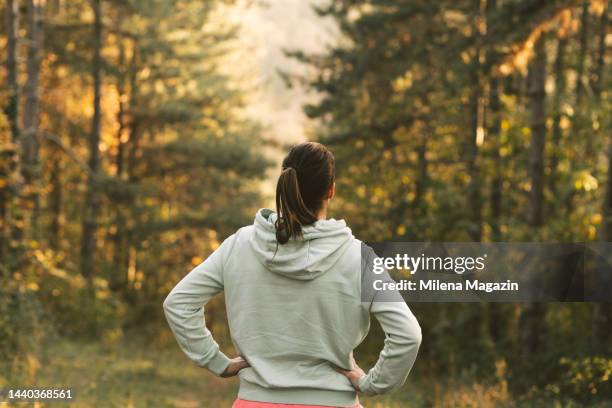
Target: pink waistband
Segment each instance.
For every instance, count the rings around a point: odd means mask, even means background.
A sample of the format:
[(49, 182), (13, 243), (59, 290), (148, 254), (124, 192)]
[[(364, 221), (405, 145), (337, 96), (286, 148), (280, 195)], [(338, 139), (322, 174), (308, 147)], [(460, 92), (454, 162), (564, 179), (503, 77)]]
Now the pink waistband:
[[(333, 408), (329, 406), (312, 405), (290, 404), (271, 403), (265, 402), (261, 402), (245, 400), (239, 398), (234, 401), (232, 408)], [(350, 408), (364, 408), (359, 402), (356, 405)]]

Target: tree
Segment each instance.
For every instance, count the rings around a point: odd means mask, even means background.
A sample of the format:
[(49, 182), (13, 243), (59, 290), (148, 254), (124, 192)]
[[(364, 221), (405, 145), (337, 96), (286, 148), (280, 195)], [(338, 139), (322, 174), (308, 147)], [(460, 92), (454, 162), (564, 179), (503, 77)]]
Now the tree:
[(581, 107), (585, 91), (584, 82), (584, 73), (588, 50), (589, 26), (589, 15), (590, 1), (582, 1), (581, 24), (579, 43), (579, 51), (578, 66), (576, 70), (577, 79), (576, 90), (576, 104), (579, 110)]
[[(531, 137), (529, 156), (529, 172), (531, 184), (530, 191), (530, 225), (536, 237), (544, 221), (544, 180), (546, 133), (546, 110), (545, 106), (546, 92), (545, 86), (546, 76), (546, 37), (542, 34), (534, 43), (534, 55), (529, 67), (528, 78), (528, 92), (530, 103), (531, 123), (530, 121)], [(521, 336), (522, 340), (521, 349), (522, 353), (526, 358), (533, 355), (540, 349), (543, 329), (541, 323), (545, 314), (545, 307), (540, 303), (526, 303), (523, 308), (521, 316)]]
[(467, 162), (467, 170), (470, 180), (467, 188), (469, 197), (469, 205), (471, 212), (470, 238), (475, 242), (482, 241), (482, 206), (481, 187), (482, 181), (480, 173), (480, 147), (484, 140), (484, 129), (482, 125), (483, 109), (482, 87), (481, 80), (482, 74), (481, 61), (483, 52), (481, 43), (483, 36), (482, 30), (483, 24), (483, 2), (476, 0), (474, 4), (474, 14), (473, 41), (474, 45), (469, 77), (470, 88), (468, 110), (465, 115), (470, 118), (469, 133), (466, 156)]
[(545, 88), (546, 72), (545, 37), (541, 35), (534, 45), (534, 57), (529, 69), (528, 77), (531, 118), (531, 134), (530, 155), (529, 160), (531, 185), (530, 192), (530, 224), (535, 230), (543, 224), (544, 196), (544, 178), (545, 158), (544, 154), (546, 141), (546, 120), (547, 116), (545, 106), (546, 92)]
[(8, 252), (9, 241), (11, 237), (19, 239), (21, 233), (17, 225), (10, 225), (10, 212), (12, 199), (10, 192), (11, 188), (16, 189), (12, 182), (14, 178), (15, 165), (18, 161), (16, 145), (20, 142), (19, 111), (18, 112), (19, 103), (18, 67), (17, 60), (17, 39), (19, 28), (19, 19), (18, 4), (16, 0), (7, 0), (5, 14), (6, 38), (7, 36), (6, 54), (7, 88), (9, 92), (8, 99), (4, 112), (10, 128), (10, 139), (3, 141), (1, 178), (0, 195), (0, 259), (5, 259)]
[(9, 100), (6, 106), (5, 111), (6, 116), (9, 121), (12, 138), (13, 143), (18, 143), (20, 136), (19, 123), (18, 119), (19, 115), (19, 94), (18, 75), (17, 52), (17, 38), (19, 30), (19, 13), (17, 0), (7, 0), (5, 12), (6, 35), (7, 39), (6, 52), (7, 87), (9, 91)]
[(560, 37), (557, 41), (556, 55), (554, 64), (555, 88), (552, 106), (553, 121), (551, 143), (550, 170), (549, 184), (548, 188), (553, 196), (557, 196), (559, 178), (558, 171), (560, 149), (563, 134), (561, 126), (561, 121), (564, 116), (562, 111), (562, 107), (561, 103), (565, 94), (566, 84), (565, 61), (565, 56), (567, 44), (566, 33), (559, 33)]
[(42, 19), (43, 9), (43, 3), (39, 0), (27, 0), (27, 50), (26, 73), (27, 77), (24, 89), (23, 132), (21, 139), (21, 149), (22, 157), (20, 163), (25, 186), (28, 207), (31, 212), (31, 231), (34, 238), (38, 237), (38, 225), (39, 197), (37, 184), (40, 176), (39, 161), (40, 136), (39, 132), (40, 116), (40, 98), (39, 85), (42, 55), (43, 39)]
[[(501, 147), (501, 130), (502, 108), (500, 98), (501, 87), (498, 76), (494, 74), (489, 78), (488, 91), (488, 108), (485, 115), (487, 130), (486, 134), (491, 151), (492, 167), (490, 194), (490, 211), (491, 241), (496, 242), (502, 242), (501, 224), (503, 193), (503, 181), (501, 157), (500, 151)], [(498, 344), (502, 339), (503, 316), (501, 306), (495, 303), (487, 304), (488, 310), (487, 316), (488, 334), (493, 344)], [(496, 56), (495, 41), (491, 37), (489, 24), (495, 13), (498, 6), (496, 0), (487, 0), (486, 5), (487, 33), (486, 40), (486, 60), (490, 61)]]
[(89, 143), (89, 154), (87, 188), (85, 203), (83, 225), (83, 234), (81, 252), (81, 272), (90, 282), (93, 274), (93, 260), (96, 244), (96, 235), (99, 207), (100, 203), (97, 190), (97, 183), (100, 178), (100, 152), (99, 148), (101, 127), (101, 97), (102, 75), (102, 51), (103, 43), (102, 20), (102, 0), (92, 0), (92, 10), (94, 15), (93, 32), (93, 48), (92, 73), (94, 94), (93, 99), (93, 113)]

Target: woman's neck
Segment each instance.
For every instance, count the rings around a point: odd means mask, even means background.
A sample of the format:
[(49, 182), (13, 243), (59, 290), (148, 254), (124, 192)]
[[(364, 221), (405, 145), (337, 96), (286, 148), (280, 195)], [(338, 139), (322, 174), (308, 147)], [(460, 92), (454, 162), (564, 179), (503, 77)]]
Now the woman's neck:
[(318, 212), (317, 217), (318, 220), (323, 220), (327, 219), (327, 205), (325, 202), (321, 210)]

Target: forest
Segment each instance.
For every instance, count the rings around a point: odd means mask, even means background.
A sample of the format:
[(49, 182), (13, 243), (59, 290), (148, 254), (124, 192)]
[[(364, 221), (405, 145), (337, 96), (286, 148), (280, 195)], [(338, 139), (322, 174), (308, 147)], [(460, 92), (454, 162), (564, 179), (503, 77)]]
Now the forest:
[[(217, 378), (186, 362), (163, 319), (162, 301), (175, 284), (238, 228), (251, 223), (257, 209), (274, 203), (262, 185), (274, 184), (289, 140), (270, 133), (258, 118), (247, 114), (249, 88), (229, 75), (226, 56), (240, 48), (239, 25), (225, 20), (223, 10), (241, 0), (5, 0), (0, 7), (0, 338), (0, 387), (73, 387), (75, 407), (229, 407), (237, 389), (236, 380)], [(309, 126), (302, 139), (324, 142), (336, 155), (337, 195), (330, 206), (331, 216), (344, 219), (362, 241), (501, 242), (612, 242), (612, 93), (610, 4), (608, 0), (330, 0), (313, 4), (317, 16), (334, 22), (339, 36), (322, 53), (285, 48), (285, 57), (305, 68), (299, 73), (278, 65), (276, 73), (289, 88), (298, 87), (315, 96), (303, 107)], [(386, 398), (362, 398), (365, 407), (611, 406), (612, 394), (612, 303), (423, 303), (409, 304), (423, 327), (423, 346), (406, 386)], [(227, 353), (232, 348), (222, 295), (206, 306), (206, 323)], [(354, 354), (364, 369), (374, 363), (385, 336), (377, 326)]]

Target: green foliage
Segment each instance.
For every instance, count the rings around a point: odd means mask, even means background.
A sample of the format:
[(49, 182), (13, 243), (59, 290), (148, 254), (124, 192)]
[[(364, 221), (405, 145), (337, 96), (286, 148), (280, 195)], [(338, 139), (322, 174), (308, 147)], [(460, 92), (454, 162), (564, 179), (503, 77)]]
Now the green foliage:
[(596, 356), (581, 358), (561, 358), (559, 362), (559, 376), (549, 379), (543, 387), (534, 387), (525, 395), (523, 403), (533, 404), (555, 403), (561, 406), (581, 406), (586, 403), (591, 403), (595, 404), (599, 401), (609, 401), (612, 397), (610, 389), (610, 379), (612, 375), (612, 360), (608, 357)]
[[(529, 145), (531, 137), (529, 101), (525, 64), (531, 54), (521, 51), (532, 35), (553, 36), (568, 30), (563, 9), (574, 19), (580, 18), (580, 8), (572, 1), (544, 2), (500, 2), (484, 10), (475, 9), (474, 3), (465, 1), (419, 3), (412, 1), (335, 1), (318, 10), (322, 15), (332, 17), (339, 23), (342, 37), (328, 53), (309, 56), (298, 51), (288, 54), (315, 68), (315, 75), (300, 79), (323, 97), (305, 108), (306, 114), (323, 122), (318, 131), (321, 140), (333, 146), (339, 169), (338, 187), (341, 204), (335, 207), (364, 239), (469, 240), (472, 229), (482, 228), (485, 239), (492, 240), (491, 225), (500, 224), (504, 240), (593, 240), (595, 236), (603, 195), (602, 180), (605, 176), (604, 160), (595, 160), (585, 152), (585, 145), (604, 155), (605, 133), (600, 131), (603, 123), (609, 123), (609, 116), (598, 106), (600, 99), (586, 97), (583, 106), (573, 108), (573, 117), (563, 119), (564, 135), (560, 145), (547, 146), (546, 151), (557, 149), (561, 157), (556, 169), (546, 169), (546, 178), (558, 177), (560, 189), (544, 192), (547, 210), (546, 224), (535, 233), (529, 223), (530, 201)], [(501, 84), (501, 110), (499, 114), (487, 111), (492, 78)], [(492, 214), (489, 204), (497, 171), (502, 181), (501, 214)], [(484, 112), (475, 117), (469, 101), (473, 92), (480, 92)], [(580, 50), (578, 25), (573, 25), (570, 57), (576, 59)], [(564, 109), (571, 111), (574, 89), (567, 89), (563, 97)], [(387, 222), (374, 223), (361, 215), (364, 207)], [(499, 134), (495, 134), (492, 125), (494, 118), (500, 119)], [(472, 158), (471, 139), (477, 137), (476, 156)], [(597, 35), (589, 38), (589, 49), (594, 50)], [(478, 187), (476, 196), (469, 191), (475, 178)], [(548, 53), (552, 58), (554, 41), (548, 40)], [(590, 15), (590, 24), (596, 27), (597, 15)], [(593, 67), (598, 56), (595, 50), (591, 58)], [(481, 130), (474, 129), (472, 121), (478, 121)], [(550, 76), (555, 75), (550, 57)], [(569, 136), (569, 125), (575, 137)], [(480, 209), (476, 218), (473, 209)]]
[(560, 364), (567, 371), (560, 385), (564, 388), (561, 393), (577, 399), (585, 395), (589, 395), (607, 400), (612, 399), (612, 391), (609, 386), (612, 375), (612, 359), (600, 356), (579, 359), (571, 359), (565, 358), (561, 359)]

